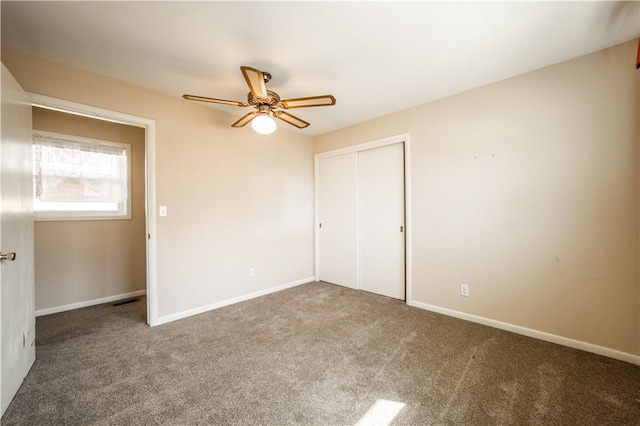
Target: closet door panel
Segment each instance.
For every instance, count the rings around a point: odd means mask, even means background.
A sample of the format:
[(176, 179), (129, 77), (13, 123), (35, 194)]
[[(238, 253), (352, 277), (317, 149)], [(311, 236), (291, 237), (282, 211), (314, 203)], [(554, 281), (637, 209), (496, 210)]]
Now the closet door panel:
[(359, 278), (360, 289), (403, 300), (405, 299), (405, 286), (404, 189), (404, 145), (400, 143), (358, 152), (358, 172)]
[(320, 280), (352, 288), (358, 288), (357, 265), (357, 153), (352, 153), (320, 159), (318, 163), (318, 210), (320, 226), (319, 232), (319, 274)]

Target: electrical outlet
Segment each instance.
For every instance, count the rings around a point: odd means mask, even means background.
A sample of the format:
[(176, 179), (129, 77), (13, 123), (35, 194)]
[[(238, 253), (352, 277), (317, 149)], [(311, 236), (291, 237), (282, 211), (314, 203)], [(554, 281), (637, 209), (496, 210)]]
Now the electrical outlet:
[(250, 278), (254, 278), (255, 276), (255, 270), (254, 268), (250, 268), (249, 271), (249, 276)]
[(469, 286), (466, 284), (461, 284), (460, 287), (460, 295), (463, 296), (468, 297), (469, 295)]

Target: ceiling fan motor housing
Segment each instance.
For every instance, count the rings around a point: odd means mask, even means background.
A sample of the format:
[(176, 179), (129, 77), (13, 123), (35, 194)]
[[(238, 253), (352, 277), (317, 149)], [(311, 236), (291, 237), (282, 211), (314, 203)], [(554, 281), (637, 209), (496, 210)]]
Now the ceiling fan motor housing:
[(268, 98), (259, 98), (255, 96), (249, 91), (247, 98), (248, 100), (248, 104), (252, 106), (257, 107), (261, 105), (267, 105), (273, 108), (277, 108), (279, 105), (281, 100), (278, 94), (268, 89), (267, 91)]

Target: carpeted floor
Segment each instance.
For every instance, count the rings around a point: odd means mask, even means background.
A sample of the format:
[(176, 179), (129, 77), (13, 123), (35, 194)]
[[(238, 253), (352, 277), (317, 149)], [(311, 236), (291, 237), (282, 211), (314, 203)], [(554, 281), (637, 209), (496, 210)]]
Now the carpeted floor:
[(311, 283), (154, 328), (145, 325), (145, 301), (115, 307), (108, 304), (37, 318), (37, 361), (2, 419), (2, 425), (130, 425), (255, 424), (352, 425), (380, 414), (373, 423), (384, 424), (385, 407), (396, 409), (386, 413), (394, 424), (427, 425), (457, 424), (478, 425), (638, 425), (640, 420), (640, 367), (406, 306), (404, 302), (325, 283)]

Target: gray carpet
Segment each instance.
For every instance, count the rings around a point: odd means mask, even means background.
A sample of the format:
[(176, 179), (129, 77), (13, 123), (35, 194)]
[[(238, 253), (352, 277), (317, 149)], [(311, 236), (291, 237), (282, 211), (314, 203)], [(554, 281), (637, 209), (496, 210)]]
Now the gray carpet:
[(37, 318), (37, 361), (2, 419), (2, 425), (76, 424), (81, 425), (184, 424), (355, 425), (379, 399), (404, 404), (392, 424), (432, 425), (451, 424), (486, 425), (638, 425), (640, 414), (640, 368), (630, 364), (417, 309), (393, 299), (324, 283), (311, 283), (154, 328), (144, 325), (146, 301), (114, 307), (108, 304)]

